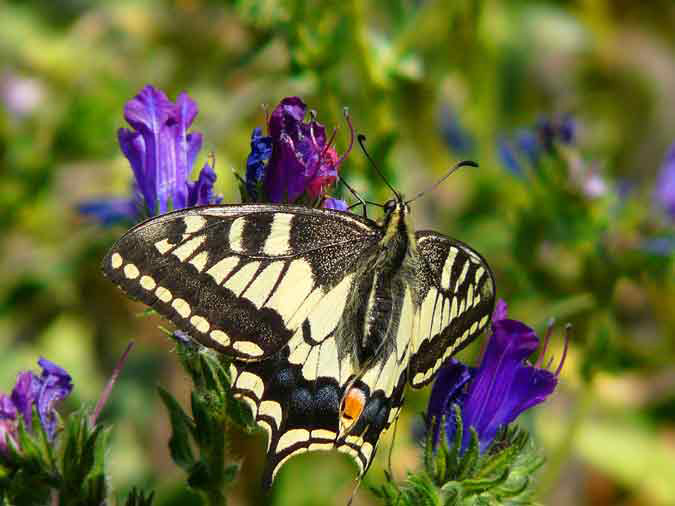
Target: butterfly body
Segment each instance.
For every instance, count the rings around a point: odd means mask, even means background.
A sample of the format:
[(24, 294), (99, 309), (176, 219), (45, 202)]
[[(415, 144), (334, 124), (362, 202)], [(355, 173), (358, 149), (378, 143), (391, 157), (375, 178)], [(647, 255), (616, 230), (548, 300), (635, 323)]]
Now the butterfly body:
[(198, 341), (231, 357), (234, 393), (249, 404), (257, 423), (268, 432), (268, 456), (264, 482), (270, 485), (280, 467), (289, 457), (306, 451), (336, 449), (352, 456), (363, 474), (369, 466), (381, 435), (398, 416), (407, 384), (416, 388), (429, 383), (442, 363), (477, 336), (487, 324), (494, 304), (494, 281), (487, 263), (470, 247), (431, 231), (415, 233), (410, 223), (408, 206), (399, 198), (386, 206), (384, 219), (380, 223), (348, 213), (295, 206), (273, 205), (210, 206), (188, 209), (153, 218), (133, 228), (114, 245), (103, 262), (104, 273), (131, 296), (150, 305)]

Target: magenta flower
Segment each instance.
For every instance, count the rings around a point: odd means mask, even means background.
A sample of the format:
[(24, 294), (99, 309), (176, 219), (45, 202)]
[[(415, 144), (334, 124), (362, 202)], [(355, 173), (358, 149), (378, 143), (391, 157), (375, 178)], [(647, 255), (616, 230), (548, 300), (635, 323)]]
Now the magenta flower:
[[(567, 340), (563, 356), (555, 372), (539, 367), (546, 350), (548, 334), (537, 364), (532, 365), (526, 360), (539, 346), (539, 340), (533, 330), (521, 322), (506, 318), (506, 303), (500, 299), (493, 315), (492, 333), (479, 368), (470, 368), (453, 359), (441, 370), (433, 386), (427, 413), (428, 426), (433, 420), (445, 419), (448, 441), (452, 444), (455, 428), (452, 406), (456, 403), (460, 408), (464, 427), (462, 449), (467, 448), (470, 440), (469, 427), (474, 427), (478, 435), (481, 452), (488, 447), (500, 429), (512, 422), (524, 411), (544, 401), (554, 390), (566, 356)], [(439, 427), (435, 427), (437, 437)]]
[(50, 442), (55, 437), (57, 423), (55, 405), (69, 395), (73, 387), (70, 375), (64, 369), (44, 358), (40, 358), (38, 363), (43, 369), (41, 375), (37, 377), (32, 371), (24, 371), (19, 374), (15, 385), (10, 396), (0, 394), (0, 449), (6, 450), (7, 438), (11, 438), (15, 443), (18, 417), (21, 416), (27, 428), (32, 429), (32, 414), (34, 405), (37, 409), (41, 424)]
[(189, 179), (196, 158), (202, 146), (202, 133), (188, 131), (198, 112), (197, 104), (185, 93), (179, 94), (175, 103), (171, 102), (161, 90), (148, 85), (125, 105), (124, 116), (132, 129), (122, 128), (118, 129), (118, 141), (133, 170), (135, 181), (135, 197), (125, 199), (108, 199), (84, 203), (79, 207), (82, 213), (94, 216), (106, 224), (124, 218), (135, 220), (140, 219), (139, 210), (145, 209), (149, 215), (161, 214), (170, 210), (216, 203), (223, 200), (213, 195), (213, 188), (216, 178), (215, 172), (209, 163), (204, 164), (196, 182)]
[(264, 189), (264, 201), (277, 203), (282, 202), (295, 202), (305, 194), (311, 199), (316, 199), (322, 196), (328, 187), (337, 181), (338, 168), (349, 153), (353, 143), (353, 130), (347, 118), (351, 136), (350, 146), (340, 158), (332, 144), (334, 136), (328, 139), (323, 125), (317, 122), (313, 114), (309, 121), (305, 121), (307, 107), (299, 97), (287, 97), (274, 109), (268, 120), (268, 136), (263, 136), (260, 129), (254, 129), (251, 144), (251, 153), (247, 161), (246, 184), (249, 196), (261, 200), (261, 196), (255, 194), (255, 188), (261, 185)]

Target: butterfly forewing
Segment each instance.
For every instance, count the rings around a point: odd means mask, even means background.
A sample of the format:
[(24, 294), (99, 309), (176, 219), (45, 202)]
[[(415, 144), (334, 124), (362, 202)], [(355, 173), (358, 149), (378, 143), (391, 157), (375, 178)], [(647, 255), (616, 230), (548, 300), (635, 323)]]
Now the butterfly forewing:
[(365, 250), (378, 240), (377, 230), (358, 217), (301, 207), (252, 205), (248, 206), (215, 206), (178, 211), (148, 221), (132, 229), (116, 243), (105, 258), (103, 267), (106, 274), (131, 296), (151, 306), (202, 343), (240, 360), (260, 360), (285, 346), (313, 308), (350, 272)]
[(415, 316), (409, 372), (411, 385), (416, 388), (422, 387), (431, 381), (442, 364), (479, 335), (487, 325), (494, 307), (495, 291), (493, 275), (488, 265), (480, 255), (468, 246), (460, 242), (430, 231), (423, 231), (416, 234), (420, 262), (418, 276), (418, 310)]

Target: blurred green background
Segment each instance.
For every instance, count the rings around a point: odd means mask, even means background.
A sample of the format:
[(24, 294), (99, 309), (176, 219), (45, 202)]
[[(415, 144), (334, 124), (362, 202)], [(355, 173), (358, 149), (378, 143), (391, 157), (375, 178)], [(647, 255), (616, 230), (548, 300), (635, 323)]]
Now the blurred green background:
[[(185, 89), (201, 106), (194, 128), (204, 133), (205, 143), (197, 166), (215, 152), (218, 190), (231, 203), (239, 199), (232, 171), (243, 173), (252, 127), (265, 125), (262, 103), (272, 107), (286, 95), (300, 95), (329, 128), (339, 124), (338, 151), (345, 150), (348, 139), (340, 111), (348, 105), (357, 131), (367, 134), (372, 153), (398, 188), (413, 196), (461, 158), (478, 160), (480, 169), (463, 169), (414, 205), (413, 218), (418, 228), (431, 228), (470, 243), (488, 259), (496, 274), (499, 295), (510, 303), (511, 315), (534, 326), (542, 334), (550, 316), (558, 320), (551, 349), (559, 357), (565, 321), (574, 323), (573, 343), (555, 396), (519, 421), (530, 428), (549, 460), (539, 475), (540, 501), (545, 504), (675, 505), (675, 274), (673, 222), (654, 200), (657, 173), (670, 143), (675, 141), (675, 6), (672, 1), (384, 1), (358, 2), (155, 0), (138, 1), (48, 0), (0, 2), (0, 391), (9, 391), (19, 370), (33, 368), (39, 355), (47, 357), (71, 371), (76, 388), (64, 411), (95, 400), (129, 338), (138, 342), (102, 417), (115, 427), (110, 457), (112, 485), (122, 498), (133, 484), (157, 489), (159, 506), (199, 503), (183, 487), (183, 473), (172, 464), (166, 446), (170, 427), (154, 387), (160, 383), (185, 402), (191, 387), (155, 317), (139, 317), (144, 307), (129, 301), (100, 274), (99, 259), (124, 229), (101, 227), (77, 215), (77, 205), (84, 200), (130, 192), (131, 172), (115, 141), (125, 102), (148, 82), (165, 90), (172, 99)], [(317, 453), (296, 457), (283, 469), (270, 496), (262, 493), (259, 482), (264, 458), (265, 436), (233, 434), (232, 454), (244, 464), (230, 504), (316, 505), (345, 503), (352, 490), (355, 468), (344, 455)], [(568, 113), (575, 119), (577, 141), (518, 174), (505, 169), (496, 146), (544, 118), (561, 118)], [(428, 396), (428, 390), (409, 393), (393, 455), (394, 474), (400, 479), (419, 465), (419, 452), (413, 437)], [(389, 196), (356, 149), (341, 169), (352, 185), (378, 201)], [(390, 439), (388, 434), (354, 504), (377, 504), (366, 485), (381, 482)], [(475, 364), (480, 343), (464, 351), (461, 358)]]

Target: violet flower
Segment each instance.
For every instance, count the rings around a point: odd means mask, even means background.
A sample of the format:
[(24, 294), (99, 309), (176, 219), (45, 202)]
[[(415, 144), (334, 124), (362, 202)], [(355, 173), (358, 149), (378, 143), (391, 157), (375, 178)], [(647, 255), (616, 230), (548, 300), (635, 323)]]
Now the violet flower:
[(520, 176), (523, 172), (523, 162), (527, 162), (530, 167), (536, 167), (544, 153), (552, 153), (556, 143), (570, 145), (575, 143), (577, 134), (577, 123), (571, 115), (561, 117), (547, 118), (540, 118), (532, 128), (518, 130), (513, 139), (501, 138), (497, 143), (497, 153), (503, 165), (512, 173)]
[(140, 218), (138, 210), (145, 208), (150, 216), (173, 210), (200, 205), (219, 203), (222, 199), (213, 195), (213, 186), (217, 176), (208, 161), (202, 168), (197, 181), (189, 181), (195, 160), (202, 146), (202, 133), (188, 131), (198, 112), (197, 104), (184, 92), (179, 94), (175, 102), (171, 102), (161, 90), (148, 85), (125, 105), (124, 116), (132, 129), (122, 128), (118, 129), (118, 141), (133, 170), (135, 181), (135, 196), (127, 199), (108, 199), (83, 203), (80, 207), (80, 212), (93, 216), (105, 224), (123, 218), (136, 220)]
[(348, 205), (346, 201), (330, 197), (328, 197), (323, 200), (322, 205), (323, 208), (341, 211), (348, 211)]
[(57, 421), (55, 407), (56, 403), (67, 397), (71, 392), (73, 387), (71, 377), (64, 369), (44, 358), (40, 358), (38, 363), (42, 368), (41, 376), (36, 376), (32, 371), (24, 371), (19, 374), (15, 385), (10, 396), (0, 394), (0, 450), (6, 451), (7, 438), (15, 442), (19, 416), (23, 417), (24, 424), (28, 429), (32, 429), (32, 414), (34, 405), (37, 409), (41, 424), (49, 440), (53, 440), (56, 433)]
[(659, 204), (672, 219), (675, 220), (675, 142), (670, 147), (666, 155), (660, 170), (656, 185), (655, 196)]
[[(307, 107), (299, 97), (285, 97), (272, 112), (268, 119), (268, 136), (262, 136), (260, 129), (255, 129), (252, 136), (251, 151), (247, 161), (246, 186), (251, 198), (275, 203), (286, 202), (293, 203), (305, 194), (311, 199), (316, 199), (323, 195), (327, 188), (337, 180), (338, 169), (351, 150), (354, 138), (354, 133), (348, 116), (346, 116), (351, 135), (350, 146), (340, 158), (332, 144), (335, 133), (328, 139), (323, 125), (317, 122), (313, 113), (309, 121), (305, 121)], [(255, 195), (255, 188), (262, 183), (265, 196)]]
[(462, 449), (466, 449), (470, 441), (469, 427), (474, 427), (477, 433), (481, 452), (488, 448), (500, 429), (512, 422), (524, 411), (544, 401), (554, 390), (566, 356), (567, 340), (561, 361), (555, 372), (540, 367), (548, 341), (548, 333), (537, 363), (531, 366), (526, 360), (539, 346), (539, 340), (533, 330), (521, 322), (506, 318), (506, 303), (500, 299), (493, 315), (492, 332), (479, 368), (468, 367), (454, 359), (441, 370), (433, 386), (427, 413), (427, 426), (434, 426), (435, 438), (438, 439), (439, 427), (434, 421), (445, 417), (445, 431), (451, 446), (454, 437), (455, 427), (452, 404), (457, 404), (460, 408), (464, 427)]

